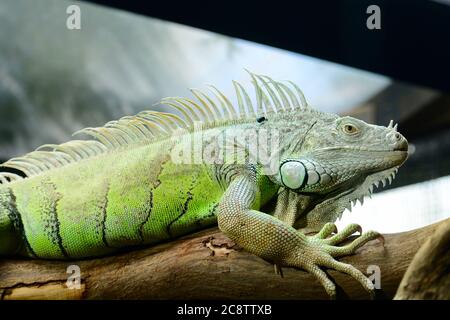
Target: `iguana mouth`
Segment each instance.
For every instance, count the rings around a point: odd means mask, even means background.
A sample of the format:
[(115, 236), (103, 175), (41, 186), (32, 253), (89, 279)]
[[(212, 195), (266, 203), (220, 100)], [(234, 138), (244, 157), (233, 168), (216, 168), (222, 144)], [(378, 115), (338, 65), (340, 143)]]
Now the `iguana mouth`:
[(350, 153), (354, 154), (356, 158), (356, 156), (371, 159), (375, 157), (384, 158), (390, 158), (391, 162), (395, 162), (395, 166), (399, 166), (405, 162), (408, 156), (408, 147), (401, 146), (395, 149), (385, 150), (387, 149), (381, 150), (363, 148), (345, 147), (330, 147), (318, 149), (313, 153), (318, 154), (333, 152), (336, 154), (347, 155)]
[(394, 151), (407, 152), (408, 152), (408, 145), (400, 145), (400, 146), (394, 149)]

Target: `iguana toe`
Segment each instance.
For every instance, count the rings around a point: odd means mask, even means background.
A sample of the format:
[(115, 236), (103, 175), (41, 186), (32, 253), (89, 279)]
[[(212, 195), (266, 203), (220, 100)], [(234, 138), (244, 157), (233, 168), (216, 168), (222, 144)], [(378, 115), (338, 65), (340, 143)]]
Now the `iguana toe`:
[(351, 224), (347, 226), (346, 226), (342, 231), (329, 238), (325, 239), (324, 238), (324, 243), (331, 245), (335, 245), (340, 243), (348, 239), (348, 237), (355, 233), (356, 232), (360, 232), (358, 233), (362, 234), (362, 229), (360, 225), (356, 224)]
[(333, 233), (338, 233), (338, 230), (335, 224), (330, 222), (328, 223), (326, 223), (319, 232), (315, 235), (312, 237), (319, 239), (324, 239), (328, 237)]
[[(325, 244), (329, 245), (328, 252), (334, 257), (339, 257), (354, 254), (357, 249), (361, 247), (368, 242), (377, 239), (382, 238), (381, 234), (375, 231), (368, 231), (363, 233), (358, 237), (350, 243), (346, 245), (341, 247), (335, 246), (331, 244), (326, 240), (331, 240), (332, 238), (323, 240)], [(346, 239), (342, 239), (342, 241), (337, 242), (341, 242)]]
[(353, 266), (349, 264), (343, 263), (338, 261), (333, 258), (330, 258), (323, 262), (324, 266), (331, 268), (349, 275), (360, 283), (363, 287), (369, 294), (372, 299), (374, 298), (375, 294), (375, 287), (371, 280), (364, 275), (363, 273)]
[(329, 279), (328, 275), (318, 266), (313, 264), (308, 264), (303, 267), (304, 269), (316, 277), (317, 280), (321, 283), (328, 295), (331, 300), (337, 299), (336, 298), (336, 286), (333, 282), (333, 281)]

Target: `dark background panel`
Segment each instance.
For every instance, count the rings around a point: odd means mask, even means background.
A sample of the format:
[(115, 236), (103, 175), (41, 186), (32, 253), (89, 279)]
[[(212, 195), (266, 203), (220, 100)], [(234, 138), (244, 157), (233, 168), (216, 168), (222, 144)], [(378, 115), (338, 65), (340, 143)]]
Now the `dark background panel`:
[[(94, 0), (92, 2), (179, 23), (300, 53), (389, 76), (399, 80), (450, 92), (450, 58), (450, 5), (434, 1), (402, 0), (367, 1), (361, 0), (309, 1), (242, 1), (238, 2), (222, 1), (197, 2), (187, 1), (138, 1)], [(381, 30), (369, 30), (366, 26), (367, 6), (377, 4), (381, 10)]]

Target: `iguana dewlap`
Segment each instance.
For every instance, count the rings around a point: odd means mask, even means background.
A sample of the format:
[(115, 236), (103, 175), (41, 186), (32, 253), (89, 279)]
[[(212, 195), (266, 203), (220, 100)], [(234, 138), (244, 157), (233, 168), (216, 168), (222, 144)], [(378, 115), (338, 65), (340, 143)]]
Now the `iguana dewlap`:
[[(377, 232), (368, 231), (346, 246), (336, 246), (361, 228), (354, 223), (337, 234), (333, 222), (357, 199), (361, 199), (372, 191), (373, 185), (393, 178), (398, 168), (407, 158), (408, 143), (391, 121), (388, 127), (372, 125), (351, 117), (341, 117), (311, 109), (297, 85), (290, 82), (279, 82), (265, 76), (250, 74), (255, 91), (256, 104), (239, 83), (235, 82), (237, 108), (216, 88), (211, 87), (211, 95), (192, 89), (195, 100), (183, 98), (166, 98), (161, 102), (176, 109), (178, 114), (147, 111), (111, 122), (102, 127), (85, 129), (80, 132), (92, 136), (94, 140), (73, 140), (60, 145), (45, 145), (30, 153), (3, 163), (0, 175), (0, 254), (25, 256), (46, 259), (75, 259), (110, 254), (126, 247), (152, 244), (172, 239), (218, 223), (220, 230), (246, 250), (274, 263), (277, 267), (290, 266), (302, 268), (315, 275), (331, 296), (335, 296), (336, 288), (321, 267), (331, 268), (347, 273), (356, 279), (370, 292), (375, 291), (372, 282), (353, 266), (339, 262), (335, 258), (350, 254), (367, 242), (380, 236)], [(263, 205), (276, 197), (276, 207), (273, 213), (260, 211)], [(310, 231), (318, 232), (313, 237), (304, 234)]]

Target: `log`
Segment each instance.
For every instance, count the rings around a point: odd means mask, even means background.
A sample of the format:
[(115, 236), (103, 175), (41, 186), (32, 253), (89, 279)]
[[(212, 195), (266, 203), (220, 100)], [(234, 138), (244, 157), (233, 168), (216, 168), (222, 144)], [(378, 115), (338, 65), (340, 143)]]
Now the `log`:
[[(103, 258), (74, 261), (52, 261), (21, 259), (8, 259), (0, 260), (0, 299), (328, 299), (324, 289), (314, 277), (304, 271), (293, 268), (283, 268), (284, 277), (275, 274), (272, 264), (241, 249), (216, 228), (211, 228), (171, 242)], [(415, 230), (394, 234), (385, 234), (385, 246), (378, 240), (371, 241), (357, 251), (355, 255), (341, 258), (340, 261), (352, 264), (365, 273), (370, 265), (379, 267), (381, 288), (379, 298), (392, 299), (407, 268), (416, 253), (424, 242), (435, 232), (439, 225), (450, 223), (450, 219)], [(333, 270), (326, 271), (338, 286), (338, 298), (365, 299), (370, 298), (357, 281), (346, 275)], [(74, 265), (79, 268), (81, 279), (77, 289), (77, 281), (67, 277), (77, 275), (68, 272)]]

